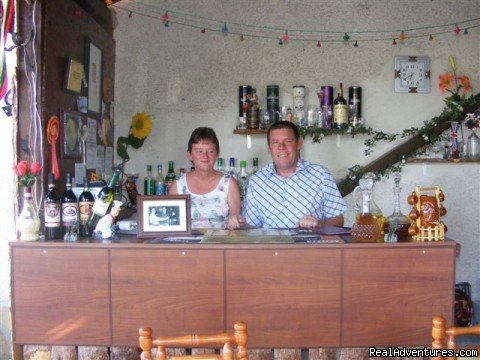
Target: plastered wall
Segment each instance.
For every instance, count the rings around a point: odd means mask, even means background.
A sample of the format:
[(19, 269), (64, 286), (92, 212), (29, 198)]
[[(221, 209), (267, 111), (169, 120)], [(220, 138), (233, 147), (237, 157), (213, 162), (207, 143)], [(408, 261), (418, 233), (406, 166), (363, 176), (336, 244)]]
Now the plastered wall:
[[(168, 160), (174, 160), (177, 167), (190, 167), (185, 155), (188, 138), (192, 130), (199, 126), (212, 126), (216, 131), (221, 144), (221, 156), (251, 161), (257, 155), (261, 167), (269, 162), (265, 136), (252, 136), (249, 142), (245, 136), (233, 135), (238, 113), (238, 85), (249, 84), (257, 88), (261, 107), (265, 107), (266, 84), (280, 85), (280, 105), (292, 105), (292, 86), (302, 84), (307, 88), (307, 104), (317, 104), (316, 90), (322, 85), (336, 85), (342, 80), (345, 86), (358, 85), (363, 87), (363, 114), (368, 126), (387, 132), (398, 132), (412, 126), (420, 127), (424, 121), (441, 114), (444, 96), (439, 93), (436, 78), (448, 70), (448, 57), (453, 54), (457, 58), (458, 72), (469, 76), (475, 93), (480, 90), (480, 29), (469, 29), (469, 35), (455, 36), (453, 32), (437, 36), (430, 42), (428, 38), (410, 39), (393, 47), (391, 41), (361, 42), (356, 49), (352, 43), (325, 43), (318, 49), (315, 42), (291, 42), (280, 47), (277, 40), (247, 37), (242, 43), (237, 35), (226, 35), (172, 24), (166, 29), (160, 20), (162, 4), (175, 11), (227, 21), (291, 29), (310, 29), (344, 31), (388, 30), (439, 25), (480, 17), (480, 0), (408, 0), (390, 1), (368, 0), (304, 1), (187, 0), (181, 1), (123, 1), (118, 6), (142, 6), (147, 12), (156, 9), (153, 18), (116, 9), (117, 25), (114, 34), (116, 45), (115, 110), (115, 134), (125, 136), (128, 132), (131, 116), (138, 111), (147, 111), (155, 118), (153, 132), (141, 149), (129, 151), (131, 159), (125, 170), (144, 178), (146, 165), (162, 163), (165, 169)], [(422, 186), (438, 184), (445, 190), (448, 214), (446, 220), (450, 230), (449, 236), (462, 243), (462, 252), (457, 262), (457, 281), (471, 281), (476, 302), (480, 302), (479, 229), (480, 172), (478, 163), (469, 165), (433, 164), (407, 165), (403, 173), (403, 200), (417, 183)], [(347, 169), (355, 164), (364, 165), (395, 144), (379, 144), (371, 156), (364, 156), (363, 135), (353, 138), (331, 136), (318, 145), (306, 139), (302, 155), (306, 159), (326, 165), (338, 180), (346, 175)], [(393, 68), (396, 55), (430, 56), (432, 75), (432, 91), (427, 94), (399, 94), (394, 92)], [(377, 203), (387, 216), (391, 213), (393, 179), (384, 179), (377, 186)], [(351, 226), (352, 216), (351, 196), (347, 196), (349, 207), (346, 224)], [(404, 200), (402, 210), (408, 213), (408, 206)]]

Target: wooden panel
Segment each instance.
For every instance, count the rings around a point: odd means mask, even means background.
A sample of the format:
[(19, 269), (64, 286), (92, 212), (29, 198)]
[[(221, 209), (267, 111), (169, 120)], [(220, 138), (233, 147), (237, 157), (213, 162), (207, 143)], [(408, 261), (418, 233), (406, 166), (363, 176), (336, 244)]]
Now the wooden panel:
[(239, 319), (247, 323), (249, 334), (249, 347), (302, 347), (339, 346), (340, 324), (340, 293), (341, 277), (340, 250), (315, 249), (301, 250), (255, 250), (226, 250), (226, 263), (227, 325)]
[(95, 345), (110, 344), (110, 321), (108, 281), (108, 250), (102, 249), (66, 249), (44, 248), (12, 248), (13, 303), (14, 335), (14, 343), (31, 344)]
[(454, 287), (454, 247), (433, 249), (426, 246), (424, 248), (370, 249), (344, 249), (344, 258), (342, 346), (357, 346), (418, 345), (431, 343), (431, 322), (434, 315), (443, 314), (447, 319), (447, 323), (452, 323)]
[(113, 331), (113, 341), (115, 345), (138, 345), (138, 329), (144, 325), (153, 328), (153, 335), (178, 335), (192, 333), (214, 333), (224, 331), (224, 303), (223, 250), (157, 250), (111, 250), (111, 280)]

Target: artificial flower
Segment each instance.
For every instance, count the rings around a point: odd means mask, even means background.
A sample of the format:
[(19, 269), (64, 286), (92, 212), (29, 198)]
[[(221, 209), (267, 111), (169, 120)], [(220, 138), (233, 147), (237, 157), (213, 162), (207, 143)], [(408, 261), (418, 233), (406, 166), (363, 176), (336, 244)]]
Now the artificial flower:
[(469, 129), (472, 130), (480, 127), (480, 113), (468, 113), (467, 116), (464, 121), (465, 122), (465, 126)]
[(150, 134), (152, 127), (152, 118), (149, 114), (145, 113), (138, 113), (133, 116), (131, 124), (131, 128), (132, 134), (135, 138), (142, 139), (146, 138)]
[(130, 157), (127, 151), (128, 147), (130, 146), (136, 149), (140, 148), (150, 133), (152, 129), (152, 118), (150, 114), (144, 113), (136, 113), (132, 118), (131, 124), (129, 129), (129, 133), (127, 137), (119, 136), (117, 140), (117, 153), (119, 157), (123, 159), (123, 164), (130, 159)]
[(37, 162), (32, 162), (30, 165), (27, 161), (23, 160), (16, 164), (13, 168), (15, 174), (19, 177), (19, 181), (23, 186), (30, 187), (35, 183), (36, 177), (40, 173), (42, 166)]
[(453, 74), (449, 73), (445, 73), (441, 75), (440, 75), (438, 79), (440, 92), (444, 93), (448, 90), (452, 91), (456, 88), (455, 87), (454, 81), (455, 77)]
[(472, 88), (469, 77), (464, 75), (459, 75), (457, 78), (459, 85), (461, 91), (466, 94), (468, 92), (472, 90)]

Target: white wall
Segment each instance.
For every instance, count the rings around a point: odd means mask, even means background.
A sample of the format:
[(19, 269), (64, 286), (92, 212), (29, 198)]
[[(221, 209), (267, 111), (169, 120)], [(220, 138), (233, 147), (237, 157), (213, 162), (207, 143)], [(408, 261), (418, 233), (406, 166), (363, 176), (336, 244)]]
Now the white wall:
[[(131, 117), (137, 111), (148, 111), (155, 119), (153, 132), (141, 149), (128, 151), (132, 159), (127, 165), (127, 171), (145, 176), (145, 165), (161, 163), (165, 166), (168, 160), (174, 160), (177, 167), (190, 167), (185, 155), (187, 141), (192, 130), (199, 126), (212, 126), (216, 131), (221, 144), (221, 156), (251, 161), (251, 157), (258, 156), (262, 167), (271, 160), (266, 150), (265, 136), (253, 136), (250, 149), (245, 136), (233, 135), (238, 109), (238, 85), (249, 84), (257, 88), (261, 106), (265, 107), (266, 84), (279, 84), (281, 105), (292, 105), (292, 85), (304, 84), (307, 89), (307, 103), (317, 104), (316, 90), (322, 85), (336, 85), (342, 80), (345, 86), (358, 85), (363, 87), (363, 113), (368, 125), (386, 132), (398, 132), (412, 126), (420, 127), (424, 121), (441, 114), (444, 96), (439, 93), (436, 80), (438, 75), (449, 70), (448, 55), (455, 55), (459, 72), (469, 76), (475, 91), (479, 90), (480, 28), (469, 29), (469, 35), (455, 36), (453, 32), (435, 36), (433, 43), (426, 38), (406, 40), (404, 44), (391, 45), (391, 41), (360, 42), (358, 48), (340, 43), (325, 43), (319, 49), (314, 42), (291, 42), (280, 47), (277, 40), (247, 38), (241, 43), (238, 36), (209, 32), (202, 34), (200, 30), (173, 24), (166, 29), (160, 20), (135, 14), (130, 18), (127, 11), (116, 10), (118, 24), (116, 28), (115, 135), (127, 135)], [(342, 31), (414, 28), (444, 24), (480, 17), (480, 0), (440, 0), (434, 1), (412, 0), (385, 1), (367, 0), (307, 1), (188, 0), (172, 2), (125, 0), (118, 4), (160, 17), (164, 3), (172, 10), (226, 21), (292, 29), (338, 30)], [(462, 243), (462, 254), (458, 259), (457, 280), (472, 282), (476, 301), (480, 301), (478, 226), (479, 180), (479, 164), (465, 165), (407, 165), (403, 175), (403, 193), (411, 191), (414, 185), (440, 185), (446, 194), (448, 235)], [(368, 163), (394, 144), (380, 144), (370, 157), (363, 156), (363, 136), (338, 138), (334, 136), (325, 139), (321, 144), (313, 144), (307, 138), (302, 155), (306, 159), (326, 165), (339, 180), (350, 166)], [(398, 94), (393, 92), (393, 64), (395, 55), (421, 55), (430, 57), (432, 65), (432, 91), (428, 94)], [(391, 178), (378, 184), (378, 204), (386, 215), (391, 214)]]

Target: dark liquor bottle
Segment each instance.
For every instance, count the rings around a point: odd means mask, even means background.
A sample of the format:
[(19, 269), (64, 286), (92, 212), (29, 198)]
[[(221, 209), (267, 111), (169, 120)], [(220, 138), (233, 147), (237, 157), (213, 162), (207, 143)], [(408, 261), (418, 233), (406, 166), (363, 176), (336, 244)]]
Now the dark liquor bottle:
[(61, 200), (62, 216), (62, 226), (64, 234), (70, 231), (72, 227), (76, 226), (78, 219), (78, 207), (77, 198), (74, 193), (72, 189), (71, 175), (68, 172), (66, 175), (66, 189), (63, 195)]
[(88, 226), (88, 221), (91, 215), (93, 207), (94, 201), (95, 200), (93, 195), (89, 189), (89, 185), (88, 181), (86, 177), (84, 177), (84, 188), (82, 192), (79, 197), (79, 233), (81, 237), (90, 237), (92, 234)]
[(333, 110), (333, 129), (342, 129), (346, 128), (348, 119), (348, 109), (347, 102), (343, 95), (343, 83), (340, 83), (339, 90), (337, 97), (334, 101)]
[(119, 170), (115, 170), (110, 179), (107, 185), (102, 188), (98, 194), (95, 200), (90, 217), (88, 223), (89, 230), (92, 234), (99, 220), (105, 215), (106, 215), (114, 199), (115, 192), (114, 189), (120, 174)]
[(45, 196), (44, 208), (45, 228), (45, 239), (50, 240), (61, 239), (63, 235), (61, 224), (61, 209), (60, 198), (55, 190), (54, 177), (52, 173), (48, 173), (48, 190)]
[(176, 179), (176, 175), (174, 171), (174, 161), (169, 161), (168, 164), (168, 171), (165, 177), (165, 184), (167, 188), (167, 194), (172, 182)]

